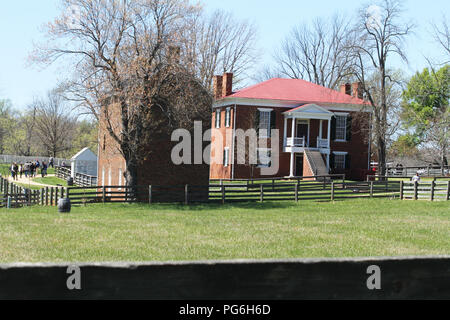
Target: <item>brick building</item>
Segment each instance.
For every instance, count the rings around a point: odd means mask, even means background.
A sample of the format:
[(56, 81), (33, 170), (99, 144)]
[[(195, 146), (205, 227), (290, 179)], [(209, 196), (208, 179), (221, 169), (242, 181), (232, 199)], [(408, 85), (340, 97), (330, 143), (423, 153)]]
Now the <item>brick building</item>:
[[(261, 169), (270, 166), (272, 159), (272, 146), (265, 139), (270, 136), (271, 129), (279, 129), (279, 170), (269, 177), (287, 177), (321, 175), (332, 173), (345, 173), (348, 178), (356, 180), (364, 179), (369, 169), (370, 157), (369, 126), (372, 108), (362, 99), (362, 91), (358, 83), (342, 85), (339, 92), (303, 80), (293, 79), (272, 79), (233, 93), (232, 73), (227, 73), (222, 76), (216, 76), (214, 80), (214, 89), (215, 101), (213, 105), (212, 121), (213, 133), (212, 137), (210, 175), (210, 179), (235, 179), (266, 178), (261, 173)], [(268, 146), (257, 150), (257, 164), (243, 163), (238, 161), (236, 129), (248, 130), (252, 128), (257, 129), (258, 137), (258, 147), (262, 144)], [(220, 139), (218, 135), (225, 137)]]
[[(204, 186), (209, 184), (209, 165), (205, 163), (194, 163), (194, 121), (202, 121), (204, 131), (210, 128), (210, 114), (212, 99), (210, 93), (205, 90), (197, 82), (186, 77), (183, 87), (175, 94), (171, 94), (167, 99), (170, 106), (178, 105), (183, 107), (179, 114), (187, 112), (189, 119), (184, 118), (183, 122), (173, 118), (169, 121), (165, 112), (158, 108), (152, 108), (148, 117), (152, 123), (146, 127), (148, 132), (145, 136), (150, 139), (140, 142), (142, 146), (139, 150), (139, 160), (137, 166), (137, 186), (182, 186), (186, 185), (197, 186)], [(115, 133), (120, 136), (121, 128), (120, 107), (109, 106), (108, 117), (111, 121), (106, 121), (105, 111), (100, 114), (99, 125), (98, 176), (98, 186), (123, 186), (127, 184), (125, 178), (126, 162), (120, 151), (119, 145), (111, 136), (106, 126), (110, 125)], [(171, 141), (172, 132), (176, 129), (186, 129), (191, 135), (191, 149), (192, 159), (191, 163), (175, 164), (171, 159), (172, 150), (180, 141)], [(196, 101), (189, 95), (195, 95)], [(178, 109), (170, 109), (175, 113)], [(183, 97), (188, 97), (180, 102)]]

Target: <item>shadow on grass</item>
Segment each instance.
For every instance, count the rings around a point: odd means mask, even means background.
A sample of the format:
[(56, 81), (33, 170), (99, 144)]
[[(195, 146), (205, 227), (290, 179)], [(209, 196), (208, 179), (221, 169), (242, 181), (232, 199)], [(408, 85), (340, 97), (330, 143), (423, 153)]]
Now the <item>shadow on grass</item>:
[[(252, 210), (256, 210), (260, 211), (269, 210), (290, 208), (303, 205), (301, 201), (297, 203), (294, 201), (268, 201), (266, 202), (239, 202), (222, 204), (218, 203), (195, 203), (187, 205), (180, 203), (156, 203), (151, 205), (144, 203), (122, 204), (106, 204), (106, 206), (114, 206), (118, 208), (135, 208), (139, 210), (145, 210), (174, 211), (172, 210), (181, 211), (212, 211), (210, 210), (225, 211), (235, 209)], [(97, 205), (93, 204), (87, 206), (87, 208), (92, 207)], [(317, 202), (308, 201), (308, 204), (317, 203)], [(328, 200), (321, 203), (323, 204), (330, 203)], [(79, 208), (84, 206), (73, 206)]]

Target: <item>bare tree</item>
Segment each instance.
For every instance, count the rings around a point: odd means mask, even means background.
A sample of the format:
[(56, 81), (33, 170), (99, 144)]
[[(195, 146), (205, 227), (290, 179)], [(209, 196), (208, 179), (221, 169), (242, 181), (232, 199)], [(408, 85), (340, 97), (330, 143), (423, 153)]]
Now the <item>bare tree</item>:
[[(412, 31), (413, 27), (412, 23), (405, 23), (401, 20), (402, 8), (400, 0), (380, 0), (378, 4), (361, 8), (359, 15), (359, 19), (353, 31), (352, 43), (349, 47), (349, 51), (353, 52), (355, 60), (354, 71), (354, 76), (362, 83), (365, 96), (373, 108), (374, 119), (373, 130), (379, 165), (379, 174), (384, 175), (386, 171), (386, 155), (388, 131), (390, 122), (389, 115), (390, 106), (388, 81), (392, 83), (396, 81), (390, 72), (388, 65), (390, 58), (395, 55), (399, 56), (402, 60), (407, 61), (403, 47), (405, 39)], [(372, 81), (376, 79), (376, 84)]]
[[(64, 13), (49, 25), (47, 32), (55, 40), (37, 50), (34, 59), (49, 64), (60, 58), (66, 58), (65, 62), (71, 62), (75, 71), (70, 91), (71, 99), (88, 108), (99, 120), (100, 127), (108, 132), (126, 162), (125, 179), (128, 186), (136, 186), (138, 164), (149, 156), (147, 146), (155, 141), (171, 141), (166, 137), (171, 128), (179, 128), (192, 123), (192, 119), (209, 117), (212, 100), (211, 96), (194, 77), (183, 68), (180, 62), (187, 49), (181, 47), (183, 36), (187, 29), (192, 28), (191, 21), (198, 13), (199, 7), (190, 5), (189, 1), (170, 0), (114, 1), (92, 0), (61, 0), (66, 11), (74, 8), (76, 15)], [(210, 120), (204, 123), (209, 127)]]
[(450, 63), (450, 33), (448, 24), (446, 16), (444, 15), (440, 24), (440, 25), (434, 23), (432, 24), (433, 28), (433, 35), (436, 42), (440, 45), (444, 52), (447, 58), (448, 59), (441, 64), (445, 64)]
[(191, 27), (184, 30), (183, 37), (185, 52), (184, 58), (190, 72), (197, 75), (201, 82), (208, 90), (212, 91), (213, 76), (217, 74), (222, 74), (226, 72), (232, 72), (234, 75), (234, 84), (237, 85), (245, 76), (250, 68), (255, 64), (259, 57), (256, 48), (257, 36), (256, 27), (247, 21), (239, 21), (234, 18), (231, 13), (218, 10), (207, 17), (201, 14), (195, 15), (191, 18)]
[(41, 99), (35, 106), (35, 130), (40, 142), (46, 150), (48, 155), (55, 157), (64, 152), (71, 149), (71, 143), (76, 126), (76, 121), (67, 111), (68, 108), (65, 106), (62, 98), (57, 91), (50, 91), (45, 99)]
[(346, 50), (351, 32), (349, 21), (335, 15), (331, 20), (321, 19), (316, 19), (311, 26), (306, 24), (294, 28), (284, 41), (279, 52), (275, 54), (278, 67), (280, 73), (289, 78), (302, 79), (333, 89), (337, 89), (342, 80), (350, 76), (353, 56)]

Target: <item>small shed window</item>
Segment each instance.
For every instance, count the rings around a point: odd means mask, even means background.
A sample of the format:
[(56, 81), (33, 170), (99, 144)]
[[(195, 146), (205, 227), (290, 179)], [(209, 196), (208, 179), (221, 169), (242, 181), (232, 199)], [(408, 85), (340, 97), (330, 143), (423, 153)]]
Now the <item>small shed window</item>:
[(221, 110), (219, 109), (216, 110), (215, 121), (215, 126), (216, 128), (220, 128), (221, 120)]
[(225, 125), (226, 127), (230, 127), (231, 123), (231, 108), (229, 107), (227, 108), (226, 109)]
[(229, 165), (229, 148), (225, 148), (223, 153), (224, 157), (223, 161), (224, 167), (228, 167)]

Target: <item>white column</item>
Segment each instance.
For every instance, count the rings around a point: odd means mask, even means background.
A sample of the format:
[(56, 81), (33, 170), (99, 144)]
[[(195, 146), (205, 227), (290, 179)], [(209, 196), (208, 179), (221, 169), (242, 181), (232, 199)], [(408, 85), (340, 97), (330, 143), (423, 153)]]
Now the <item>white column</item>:
[(322, 139), (323, 137), (323, 120), (320, 120), (319, 134), (319, 138)]
[(328, 149), (332, 148), (331, 147), (331, 119), (332, 118), (328, 119), (328, 133), (327, 131), (328, 135)]
[[(294, 145), (295, 143), (293, 143), (293, 145), (291, 149), (290, 169), (290, 177), (294, 177), (295, 156), (294, 149)], [(294, 116), (292, 119), (292, 126), (291, 135), (293, 142), (296, 140), (294, 140), (295, 136), (295, 127), (296, 119)]]
[(291, 151), (290, 167), (290, 177), (294, 177), (294, 167), (295, 159), (295, 155), (293, 151)]
[(326, 162), (328, 163), (326, 163), (328, 172), (330, 172), (330, 154), (327, 154), (327, 158)]
[(287, 119), (285, 116), (284, 121), (284, 134), (283, 138), (284, 136), (283, 142), (284, 140), (284, 145), (282, 146), (286, 147), (287, 143)]
[(291, 137), (294, 138), (295, 138), (295, 129), (296, 119), (294, 116), (292, 119)]

